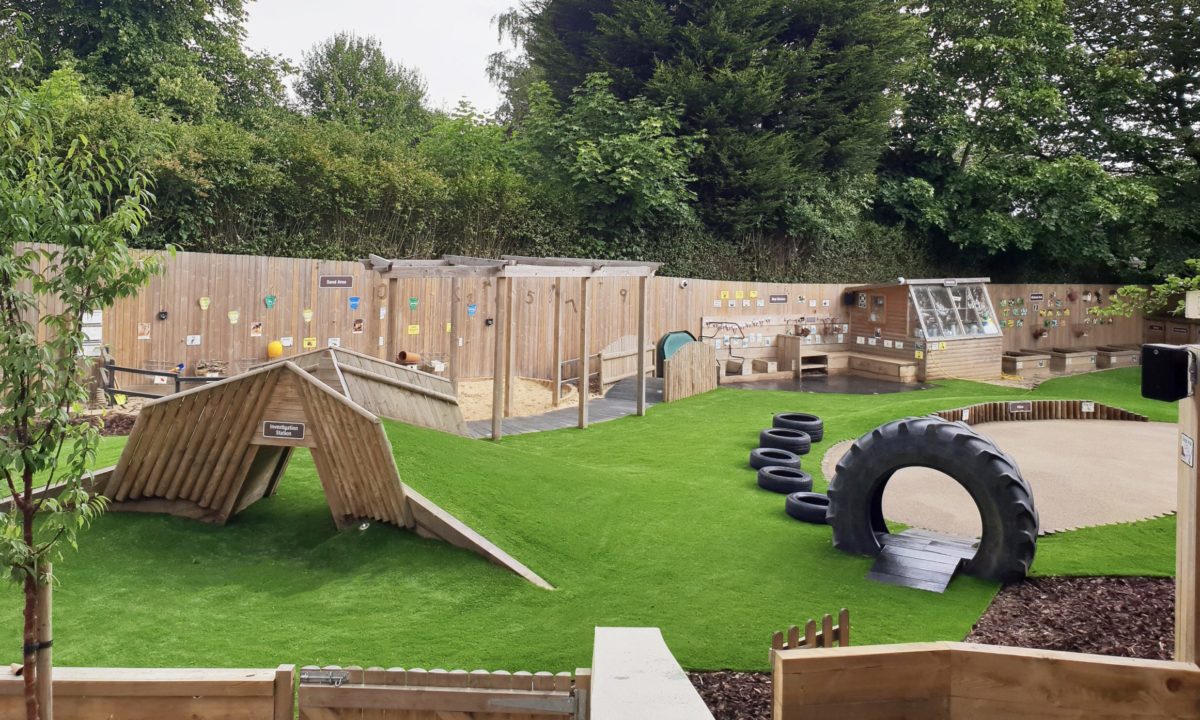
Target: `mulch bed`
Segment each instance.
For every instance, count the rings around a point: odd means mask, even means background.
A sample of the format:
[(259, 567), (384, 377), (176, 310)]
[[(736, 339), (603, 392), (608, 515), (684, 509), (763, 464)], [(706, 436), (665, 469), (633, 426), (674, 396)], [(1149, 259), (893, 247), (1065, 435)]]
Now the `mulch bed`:
[[(1031, 578), (1002, 589), (967, 638), (966, 642), (1150, 659), (1171, 659), (1174, 639), (1174, 579), (1101, 577), (1067, 578)], [(770, 720), (772, 694), (770, 673), (720, 672), (688, 673), (691, 680), (717, 720)]]
[(689, 673), (689, 678), (717, 720), (770, 720), (772, 698), (771, 675), (767, 673), (721, 671), (717, 672)]
[(1035, 578), (1003, 588), (965, 641), (970, 642), (1149, 659), (1172, 659), (1174, 633), (1174, 580), (1170, 578), (1086, 578)]
[(100, 436), (126, 436), (130, 434), (136, 419), (136, 415), (123, 413), (109, 413), (103, 417), (92, 415), (77, 419), (77, 422), (87, 422), (100, 428)]

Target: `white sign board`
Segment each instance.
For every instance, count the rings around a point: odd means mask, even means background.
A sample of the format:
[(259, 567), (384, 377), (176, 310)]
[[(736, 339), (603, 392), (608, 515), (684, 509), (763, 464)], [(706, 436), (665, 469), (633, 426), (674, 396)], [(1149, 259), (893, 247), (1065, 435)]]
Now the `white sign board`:
[(1200, 319), (1200, 290), (1195, 290), (1186, 292), (1185, 307), (1185, 317), (1189, 319)]

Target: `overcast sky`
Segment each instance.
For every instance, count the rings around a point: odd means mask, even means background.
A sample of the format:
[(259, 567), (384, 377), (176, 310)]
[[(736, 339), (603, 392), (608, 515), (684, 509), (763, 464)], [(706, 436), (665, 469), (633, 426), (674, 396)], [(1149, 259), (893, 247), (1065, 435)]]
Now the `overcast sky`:
[(495, 110), (499, 99), (498, 91), (489, 83), (486, 73), (487, 56), (500, 48), (491, 18), (515, 4), (517, 0), (255, 0), (248, 5), (247, 44), (250, 48), (284, 55), (298, 64), (302, 53), (315, 43), (343, 30), (377, 37), (389, 57), (419, 71), (428, 83), (428, 101), (433, 107), (453, 108), (463, 96), (485, 111)]

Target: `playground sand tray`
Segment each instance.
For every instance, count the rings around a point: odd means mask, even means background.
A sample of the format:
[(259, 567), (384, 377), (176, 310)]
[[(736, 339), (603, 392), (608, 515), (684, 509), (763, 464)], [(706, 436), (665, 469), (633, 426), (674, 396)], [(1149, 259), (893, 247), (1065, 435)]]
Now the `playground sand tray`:
[[(512, 416), (520, 417), (538, 415), (557, 409), (575, 407), (578, 403), (575, 387), (564, 386), (562, 399), (557, 407), (553, 404), (551, 388), (546, 383), (526, 378), (515, 378), (512, 390)], [(480, 380), (464, 380), (459, 382), (458, 399), (465, 420), (469, 422), (479, 420), (490, 419), (492, 415), (492, 403), (493, 383), (489, 378)]]
[[(994, 441), (1004, 451), (1014, 457), (1032, 491), (1042, 533), (1147, 519), (1175, 512), (1177, 501), (1175, 450), (1177, 429), (1175, 424), (1100, 420), (1046, 420), (1038, 421), (985, 423), (973, 429)], [(960, 536), (979, 537), (980, 531), (979, 513), (966, 491), (955, 487), (952, 480), (927, 468), (906, 468), (897, 472), (883, 496), (885, 518), (923, 529)], [(832, 446), (821, 463), (826, 479), (832, 478), (837, 461), (850, 447), (849, 441)]]

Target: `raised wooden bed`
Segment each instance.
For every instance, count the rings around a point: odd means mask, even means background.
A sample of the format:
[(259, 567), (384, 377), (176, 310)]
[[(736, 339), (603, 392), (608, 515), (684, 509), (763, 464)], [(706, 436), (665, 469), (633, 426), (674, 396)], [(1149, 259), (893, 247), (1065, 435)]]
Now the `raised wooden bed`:
[(1008, 375), (1013, 375), (1028, 379), (1039, 379), (1051, 376), (1051, 354), (1034, 351), (1006, 351), (1002, 357), (1002, 371)]
[(1141, 351), (1138, 349), (1114, 346), (1097, 346), (1096, 368), (1105, 369), (1136, 366), (1140, 364)]
[(1097, 352), (1092, 349), (1084, 349), (1055, 347), (1050, 350), (1051, 362), (1051, 371), (1071, 374), (1076, 373), (1089, 372), (1096, 369)]

